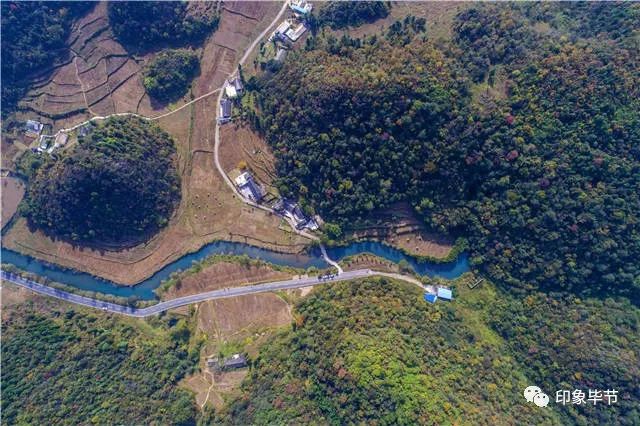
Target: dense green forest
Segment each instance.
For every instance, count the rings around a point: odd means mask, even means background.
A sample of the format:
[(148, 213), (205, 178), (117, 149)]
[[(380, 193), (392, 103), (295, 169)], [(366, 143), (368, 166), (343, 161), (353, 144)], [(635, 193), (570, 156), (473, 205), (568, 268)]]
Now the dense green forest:
[(19, 308), (12, 308), (9, 313), (3, 313), (2, 360), (2, 406), (3, 424), (55, 424), (66, 425), (89, 424), (152, 424), (181, 425), (194, 424), (197, 411), (192, 394), (177, 387), (177, 382), (192, 370), (199, 356), (199, 346), (190, 340), (190, 326), (184, 319), (178, 320), (174, 317), (144, 321), (131, 321), (69, 307), (43, 310), (24, 304)]
[[(638, 418), (637, 395), (640, 379), (640, 343), (636, 337), (640, 326), (640, 311), (627, 302), (610, 299), (581, 301), (575, 297), (534, 293), (526, 298), (505, 296), (490, 285), (470, 290), (459, 284), (456, 302), (430, 305), (422, 300), (422, 293), (415, 287), (380, 279), (319, 287), (296, 307), (293, 330), (281, 334), (264, 348), (243, 388), (244, 392), (218, 420), (222, 423), (245, 424), (394, 424), (631, 424)], [(608, 406), (563, 406), (555, 403), (555, 390), (576, 389), (619, 389), (618, 403)], [(542, 410), (525, 401), (521, 392), (534, 382), (552, 397), (549, 409)]]
[(166, 225), (180, 198), (180, 181), (176, 171), (175, 146), (170, 136), (155, 125), (137, 118), (112, 118), (97, 126), (89, 135), (80, 139), (78, 145), (56, 157), (47, 158), (33, 174), (28, 185), (26, 196), (21, 206), (21, 212), (29, 219), (30, 223), (54, 235), (73, 240), (87, 240), (105, 242), (130, 241), (145, 237), (159, 228)]
[(71, 24), (75, 18), (84, 14), (96, 4), (89, 2), (59, 2), (55, 1), (39, 2), (3, 1), (0, 6), (1, 10), (2, 41), (1, 58), (2, 113), (3, 117), (14, 109), (19, 99), (23, 97), (28, 87), (28, 78), (34, 74), (51, 70), (51, 66), (56, 64), (71, 56), (66, 46), (66, 40), (70, 31)]
[(371, 22), (388, 16), (391, 3), (379, 1), (358, 1), (354, 2), (332, 1), (321, 5), (318, 17), (318, 23), (321, 25), (326, 25), (334, 29), (340, 29), (352, 26), (356, 26)]
[(134, 52), (145, 52), (166, 45), (173, 46), (198, 45), (218, 26), (219, 15), (211, 8), (207, 9), (205, 13), (191, 14), (188, 10), (188, 2), (166, 1), (111, 1), (108, 6), (109, 21), (115, 35), (127, 50)]
[(167, 50), (156, 56), (146, 68), (144, 72), (144, 87), (152, 98), (165, 102), (170, 102), (181, 98), (186, 94), (193, 79), (197, 74), (199, 70), (199, 62), (197, 54), (190, 50), (181, 49), (177, 50)]
[[(533, 5), (479, 4), (462, 11), (454, 20), (452, 42), (434, 45), (422, 36), (425, 23), (409, 18), (392, 26), (385, 36), (360, 39), (319, 37), (293, 56), (278, 73), (267, 75), (255, 82), (257, 115), (248, 114), (253, 127), (263, 132), (277, 155), (280, 192), (297, 198), (343, 229), (396, 201), (409, 200), (432, 229), (469, 238), (473, 261), (500, 283), (593, 292), (612, 289), (636, 297), (640, 294), (640, 269), (636, 260), (640, 255), (640, 103), (638, 51), (630, 48), (638, 38), (638, 4), (611, 4), (609, 14), (616, 17), (606, 25), (593, 17), (600, 5), (578, 6), (551, 5), (538, 11)], [(599, 38), (586, 38), (588, 24)], [(577, 23), (568, 24), (575, 7)]]

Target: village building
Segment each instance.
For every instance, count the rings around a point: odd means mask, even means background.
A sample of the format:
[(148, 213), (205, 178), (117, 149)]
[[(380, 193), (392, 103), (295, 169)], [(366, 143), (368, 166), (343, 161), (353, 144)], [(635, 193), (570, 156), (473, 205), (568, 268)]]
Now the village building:
[(451, 300), (453, 299), (452, 295), (452, 291), (450, 289), (442, 287), (437, 288), (437, 294), (438, 298), (445, 300)]
[(25, 131), (28, 136), (34, 137), (38, 137), (42, 131), (44, 126), (43, 124), (37, 121), (33, 120), (28, 120), (25, 125)]
[(289, 20), (285, 20), (276, 28), (269, 39), (269, 41), (280, 40), (284, 37), (286, 33), (291, 27), (291, 21)]
[(217, 371), (221, 371), (235, 369), (244, 368), (248, 366), (248, 362), (246, 358), (243, 354), (235, 354), (221, 361), (217, 358), (207, 358), (207, 366), (210, 370)]
[(284, 199), (280, 199), (273, 206), (274, 211), (279, 214), (290, 219), (298, 230), (303, 229), (316, 230), (320, 227), (314, 218), (310, 218), (305, 214), (297, 203)]
[(227, 84), (225, 87), (225, 92), (226, 96), (230, 99), (233, 99), (237, 97), (239, 95), (238, 94), (234, 86), (230, 84)]
[(236, 185), (239, 191), (243, 197), (255, 202), (259, 202), (264, 196), (264, 193), (262, 189), (255, 181), (252, 175), (248, 172), (244, 172), (238, 176), (235, 180)]
[(303, 23), (299, 23), (295, 28), (293, 27), (289, 28), (285, 33), (285, 34), (290, 40), (294, 42), (296, 41), (306, 32), (307, 28), (305, 24)]
[(306, 15), (310, 13), (313, 7), (310, 3), (305, 0), (291, 0), (289, 4), (289, 6), (295, 13), (303, 15)]
[(219, 123), (225, 123), (231, 120), (232, 108), (232, 101), (228, 99), (222, 99), (220, 103), (220, 113), (218, 119)]

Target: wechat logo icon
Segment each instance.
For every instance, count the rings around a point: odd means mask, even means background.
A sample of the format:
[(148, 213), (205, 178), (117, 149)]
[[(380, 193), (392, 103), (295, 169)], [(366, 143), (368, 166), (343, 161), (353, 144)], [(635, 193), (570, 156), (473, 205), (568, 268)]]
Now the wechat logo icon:
[(527, 402), (532, 402), (539, 407), (546, 407), (549, 402), (549, 396), (542, 392), (542, 391), (539, 387), (535, 386), (528, 386), (524, 391), (524, 396)]

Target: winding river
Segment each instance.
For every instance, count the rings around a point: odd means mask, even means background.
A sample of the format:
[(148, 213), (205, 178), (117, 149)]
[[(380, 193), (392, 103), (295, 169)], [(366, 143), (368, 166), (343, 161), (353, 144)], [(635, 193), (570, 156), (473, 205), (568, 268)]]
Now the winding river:
[[(328, 266), (317, 249), (306, 255), (295, 255), (276, 252), (242, 243), (221, 241), (217, 241), (206, 245), (196, 252), (184, 256), (162, 268), (149, 278), (133, 286), (123, 286), (97, 277), (90, 274), (60, 267), (5, 248), (1, 250), (2, 263), (13, 265), (21, 269), (49, 279), (81, 290), (123, 297), (137, 296), (140, 300), (153, 300), (157, 298), (154, 290), (174, 272), (191, 267), (194, 261), (198, 261), (215, 254), (245, 255), (278, 265), (300, 268), (316, 267), (323, 268)], [(395, 263), (405, 259), (418, 274), (453, 279), (469, 270), (468, 256), (464, 252), (454, 261), (446, 263), (421, 262), (397, 249), (378, 242), (367, 241), (352, 243), (344, 247), (327, 248), (330, 259), (339, 260), (345, 257), (363, 253), (371, 253)]]

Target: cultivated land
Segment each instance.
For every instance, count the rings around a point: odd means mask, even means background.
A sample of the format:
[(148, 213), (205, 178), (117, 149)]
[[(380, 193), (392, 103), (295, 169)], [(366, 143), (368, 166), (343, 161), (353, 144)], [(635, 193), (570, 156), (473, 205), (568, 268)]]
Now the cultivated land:
[(268, 264), (256, 264), (250, 261), (245, 264), (234, 260), (221, 260), (207, 266), (204, 266), (201, 271), (194, 273), (187, 272), (180, 275), (180, 284), (175, 284), (162, 293), (162, 299), (167, 300), (175, 298), (228, 287), (234, 287), (262, 282), (282, 280), (292, 277), (292, 273), (284, 270), (276, 270)]
[(1, 213), (1, 226), (4, 227), (9, 221), (15, 213), (19, 204), (23, 197), (25, 192), (25, 187), (21, 180), (13, 177), (5, 176), (0, 177), (1, 193), (1, 200), (2, 204)]
[(225, 405), (227, 399), (236, 394), (240, 384), (248, 372), (246, 369), (213, 374), (206, 368), (206, 359), (210, 356), (218, 357), (221, 352), (225, 357), (237, 352), (246, 352), (252, 357), (257, 356), (259, 347), (279, 328), (290, 324), (292, 320), (291, 307), (286, 301), (274, 294), (260, 294), (237, 297), (230, 299), (208, 301), (199, 305), (196, 313), (198, 333), (206, 335), (206, 342), (201, 352), (200, 367), (201, 371), (184, 379), (181, 384), (195, 393), (198, 406), (209, 404), (218, 409)]
[[(3, 243), (8, 247), (44, 260), (80, 270), (124, 284), (134, 284), (149, 276), (166, 264), (214, 240), (240, 241), (285, 252), (299, 252), (308, 244), (308, 240), (290, 231), (280, 218), (246, 205), (227, 187), (215, 169), (213, 158), (213, 135), (216, 112), (216, 95), (202, 99), (158, 121), (159, 125), (173, 136), (178, 144), (179, 170), (182, 180), (182, 198), (181, 203), (169, 226), (149, 241), (133, 248), (119, 249), (104, 247), (89, 248), (76, 246), (49, 238), (41, 232), (28, 229), (25, 219), (19, 219), (5, 237)], [(206, 42), (202, 50), (201, 66), (202, 72), (193, 85), (191, 96), (195, 99), (220, 87), (228, 75), (235, 70), (235, 66), (246, 48), (274, 18), (281, 7), (281, 3), (232, 3), (224, 4), (219, 29)], [(81, 20), (80, 27), (93, 20), (102, 21), (105, 13), (97, 7), (90, 16)], [(65, 126), (77, 123), (87, 118), (83, 116), (64, 121)], [(149, 109), (139, 108), (139, 114), (153, 116), (158, 115)]]

